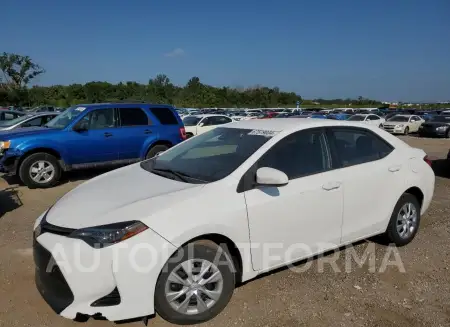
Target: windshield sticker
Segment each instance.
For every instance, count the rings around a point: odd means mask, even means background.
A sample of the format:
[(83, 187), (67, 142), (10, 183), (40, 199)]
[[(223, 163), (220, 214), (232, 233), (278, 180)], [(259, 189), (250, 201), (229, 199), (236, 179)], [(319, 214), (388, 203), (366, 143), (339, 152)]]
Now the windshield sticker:
[(74, 110), (82, 112), (83, 111), (87, 108), (85, 107), (78, 107)]
[(250, 135), (255, 135), (268, 137), (272, 137), (279, 133), (278, 131), (266, 130), (252, 130), (252, 131), (247, 134)]

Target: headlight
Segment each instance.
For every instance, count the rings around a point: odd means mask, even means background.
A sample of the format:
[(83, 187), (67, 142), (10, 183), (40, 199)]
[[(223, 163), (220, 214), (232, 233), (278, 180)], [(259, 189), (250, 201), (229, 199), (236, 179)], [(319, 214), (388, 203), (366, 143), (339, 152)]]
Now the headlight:
[(401, 128), (405, 126), (402, 124), (394, 126), (397, 128)]
[(441, 127), (437, 127), (436, 130), (443, 131), (445, 131), (447, 127), (445, 126), (439, 126)]
[(0, 151), (5, 149), (9, 149), (10, 145), (11, 142), (9, 141), (0, 141)]
[(129, 222), (124, 222), (100, 226), (85, 228), (74, 231), (69, 237), (80, 239), (84, 241), (89, 245), (95, 248), (103, 248), (118, 243), (134, 236), (148, 229), (148, 226), (138, 221), (127, 221)]

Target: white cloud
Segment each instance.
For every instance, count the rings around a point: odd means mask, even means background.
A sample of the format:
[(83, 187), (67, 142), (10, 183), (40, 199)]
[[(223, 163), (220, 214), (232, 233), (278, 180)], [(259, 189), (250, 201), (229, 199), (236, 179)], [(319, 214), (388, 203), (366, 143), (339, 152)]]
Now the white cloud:
[(184, 50), (180, 48), (178, 48), (174, 49), (174, 50), (170, 52), (165, 54), (166, 57), (177, 57), (182, 56), (186, 53), (185, 52)]

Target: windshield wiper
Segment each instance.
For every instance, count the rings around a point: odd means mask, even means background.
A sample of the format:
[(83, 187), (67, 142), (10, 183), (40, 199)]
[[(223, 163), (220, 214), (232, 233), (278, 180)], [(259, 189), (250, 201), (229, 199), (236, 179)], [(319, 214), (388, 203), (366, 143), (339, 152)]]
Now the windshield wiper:
[(194, 177), (188, 174), (170, 169), (154, 168), (151, 171), (166, 173), (168, 173), (176, 177), (180, 180), (187, 183), (191, 182), (188, 180), (195, 180), (204, 183), (208, 182)]

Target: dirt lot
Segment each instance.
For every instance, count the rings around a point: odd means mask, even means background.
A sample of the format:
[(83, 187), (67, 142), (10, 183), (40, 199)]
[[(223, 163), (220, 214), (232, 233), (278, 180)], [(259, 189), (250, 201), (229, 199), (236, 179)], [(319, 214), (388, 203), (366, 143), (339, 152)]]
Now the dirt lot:
[[(396, 266), (389, 266), (383, 274), (379, 271), (388, 248), (374, 240), (360, 243), (351, 248), (312, 261), (312, 267), (304, 273), (295, 272), (285, 269), (257, 279), (238, 288), (226, 310), (206, 326), (375, 326), (385, 327), (394, 326), (450, 326), (450, 178), (443, 173), (444, 160), (436, 160), (434, 165), (437, 170), (436, 189), (432, 206), (423, 218), (420, 232), (411, 244), (398, 250), (406, 272), (402, 273)], [(65, 193), (92, 175), (87, 173), (69, 175), (69, 181), (55, 188), (46, 190), (29, 190), (24, 187), (11, 188), (6, 182), (0, 181), (0, 249), (0, 326), (74, 326), (78, 324), (55, 315), (36, 291), (33, 280), (34, 272), (33, 260), (31, 255), (32, 227), (35, 218)], [(367, 265), (360, 268), (354, 264), (351, 272), (345, 272), (345, 254), (353, 250), (361, 255), (370, 246), (375, 246), (377, 273), (372, 273)], [(450, 145), (450, 140), (422, 139), (407, 136), (406, 141), (414, 146), (422, 148), (437, 159), (445, 158)], [(336, 263), (341, 272), (332, 272), (329, 265), (321, 265), (332, 255), (340, 255)], [(90, 321), (81, 326), (112, 326), (115, 324), (105, 321)], [(168, 326), (169, 324), (157, 317), (149, 321), (149, 326)], [(124, 326), (142, 326), (142, 323), (132, 323)], [(324, 272), (319, 272), (321, 266), (325, 267)]]

